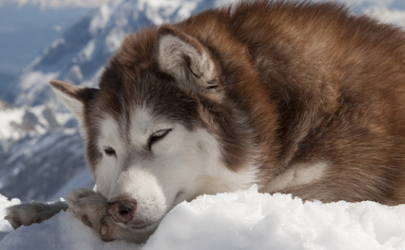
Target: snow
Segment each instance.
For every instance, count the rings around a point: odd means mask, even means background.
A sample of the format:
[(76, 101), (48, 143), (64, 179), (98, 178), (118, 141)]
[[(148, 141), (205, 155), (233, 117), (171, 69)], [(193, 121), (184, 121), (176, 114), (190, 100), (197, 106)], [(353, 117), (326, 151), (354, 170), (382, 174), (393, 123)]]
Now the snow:
[(386, 8), (382, 7), (383, 8), (373, 8), (366, 12), (372, 16), (377, 17), (384, 22), (394, 24), (398, 26), (404, 26), (405, 22), (405, 11), (403, 10), (390, 10)]
[[(88, 61), (92, 56), (95, 50), (96, 45), (94, 40), (91, 40), (83, 49), (78, 55), (77, 57), (78, 61), (76, 62), (79, 62)], [(78, 67), (80, 71), (80, 69), (76, 64), (75, 67)]]
[(100, 6), (98, 14), (94, 16), (92, 20), (91, 21), (89, 28), (89, 32), (94, 35), (95, 33), (96, 35), (99, 30), (105, 29), (107, 24), (108, 24), (109, 18), (110, 20), (111, 11), (108, 6), (108, 5), (105, 4)]
[[(53, 112), (45, 105), (41, 105), (34, 107), (22, 107), (18, 108), (11, 105), (7, 107), (2, 107), (0, 101), (0, 143), (2, 140), (9, 139), (16, 140), (23, 137), (28, 134), (32, 135), (35, 134), (42, 134), (47, 133), (49, 129), (58, 127), (60, 122)], [(62, 123), (65, 120), (61, 119)], [(60, 116), (61, 118), (64, 116)]]
[(15, 205), (20, 203), (21, 202), (17, 199), (12, 199), (11, 201), (7, 200), (7, 198), (1, 195), (0, 196), (0, 240), (6, 235), (13, 230), (11, 226), (7, 221), (3, 219), (5, 215), (5, 209), (9, 206)]
[[(106, 243), (101, 241), (95, 231), (84, 225), (69, 212), (62, 212), (48, 221), (12, 231), (5, 221), (0, 219), (0, 235), (9, 232), (0, 243), (0, 249), (14, 249), (49, 250), (58, 249), (62, 250), (75, 249), (88, 250), (92, 249), (151, 250), (159, 249), (172, 250), (191, 249), (195, 250), (218, 249), (224, 250), (237, 249), (287, 249), (291, 250), (318, 249), (334, 250), (361, 249), (373, 250), (386, 249), (405, 249), (405, 205), (390, 207), (371, 202), (352, 203), (342, 202), (324, 204), (316, 201), (303, 203), (299, 198), (293, 198), (289, 195), (279, 194), (270, 195), (257, 192), (257, 187), (253, 186), (249, 190), (213, 195), (203, 195), (190, 202), (184, 202), (180, 204), (167, 214), (156, 231), (144, 245), (137, 245), (120, 240)], [(0, 210), (9, 205), (18, 203), (17, 199), (10, 202), (0, 195)], [(4, 217), (4, 211), (1, 211), (0, 218)]]
[(0, 139), (9, 138), (16, 138), (20, 136), (19, 131), (15, 130), (12, 125), (12, 124), (17, 123), (21, 123), (24, 112), (24, 110), (20, 109), (8, 109), (4, 110), (0, 110), (0, 118), (1, 116), (0, 123)]
[[(83, 144), (78, 132), (75, 128), (51, 129), (47, 134), (28, 135), (16, 141), (8, 140), (1, 141), (0, 152), (0, 189), (2, 194), (10, 197), (28, 200), (33, 199), (43, 201), (50, 199), (62, 187), (85, 169), (86, 165), (85, 161)], [(82, 186), (87, 185), (83, 181)]]
[(22, 80), (25, 84), (22, 89), (23, 90), (29, 90), (30, 94), (28, 98), (32, 98), (37, 95), (38, 90), (38, 82), (49, 83), (50, 80), (55, 79), (56, 76), (58, 76), (58, 72), (49, 72), (45, 73), (41, 71), (32, 71), (34, 72), (30, 72), (30, 74), (24, 75), (23, 76)]

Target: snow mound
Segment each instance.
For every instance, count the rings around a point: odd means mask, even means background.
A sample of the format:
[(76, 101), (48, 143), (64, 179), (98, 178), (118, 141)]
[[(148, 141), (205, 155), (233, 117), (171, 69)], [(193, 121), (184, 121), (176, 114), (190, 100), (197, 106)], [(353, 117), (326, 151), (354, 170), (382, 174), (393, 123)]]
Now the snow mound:
[[(191, 202), (183, 202), (173, 209), (164, 219), (157, 230), (144, 246), (118, 241), (105, 243), (101, 241), (95, 232), (74, 218), (71, 213), (64, 212), (45, 222), (28, 227), (23, 227), (8, 234), (0, 243), (0, 249), (39, 249), (43, 250), (54, 249), (106, 249), (140, 249), (144, 250), (161, 249), (169, 250), (194, 249), (223, 249), (327, 249), (405, 249), (405, 205), (390, 207), (371, 202), (351, 203), (343, 202), (324, 204), (317, 202), (308, 202), (304, 203), (299, 199), (294, 199), (289, 195), (277, 194), (273, 195), (257, 193), (257, 187), (253, 186), (249, 190), (232, 193), (225, 193), (212, 196), (204, 195)], [(5, 199), (0, 199), (1, 204)], [(5, 223), (1, 220), (0, 225)], [(26, 241), (20, 239), (31, 239)]]
[[(17, 199), (12, 199), (11, 201), (7, 200), (7, 198), (1, 195), (0, 196), (0, 240), (6, 235), (13, 230), (11, 226), (7, 221), (3, 219), (5, 215), (5, 209), (9, 206), (15, 205), (20, 203), (21, 202)], [(0, 248), (0, 249), (4, 249), (2, 248)], [(1, 247), (1, 243), (0, 245)]]

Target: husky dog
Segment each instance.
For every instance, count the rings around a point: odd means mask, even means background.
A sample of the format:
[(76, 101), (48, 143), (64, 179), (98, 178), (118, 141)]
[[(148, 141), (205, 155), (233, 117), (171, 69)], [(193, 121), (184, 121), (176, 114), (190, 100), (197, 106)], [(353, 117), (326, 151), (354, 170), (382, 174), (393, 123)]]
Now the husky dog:
[(350, 15), (345, 8), (332, 4), (291, 3), (283, 1), (241, 3), (232, 7), (207, 10), (177, 24), (145, 29), (126, 38), (121, 47), (106, 67), (100, 81), (99, 88), (78, 88), (56, 80), (51, 82), (51, 86), (59, 98), (76, 116), (86, 144), (88, 164), (95, 178), (97, 191), (82, 189), (74, 190), (67, 198), (67, 203), (45, 204), (32, 203), (11, 207), (6, 218), (16, 227), (42, 221), (63, 209), (70, 209), (85, 224), (95, 229), (103, 240), (123, 239), (138, 243), (146, 240), (169, 210), (182, 201), (191, 200), (202, 194), (213, 194), (247, 188), (256, 183), (261, 192), (275, 192), (290, 193), (303, 199), (329, 202), (343, 200), (351, 202), (369, 200), (389, 205), (405, 203), (405, 33), (398, 28), (380, 23), (368, 17)]

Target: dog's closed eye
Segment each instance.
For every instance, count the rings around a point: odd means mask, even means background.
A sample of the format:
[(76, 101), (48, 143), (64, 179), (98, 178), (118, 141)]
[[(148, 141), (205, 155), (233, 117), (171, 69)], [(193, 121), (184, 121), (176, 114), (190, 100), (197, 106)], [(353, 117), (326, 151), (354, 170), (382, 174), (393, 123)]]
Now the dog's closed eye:
[(105, 147), (104, 150), (105, 154), (109, 156), (115, 156), (116, 154), (115, 150), (113, 148), (109, 147)]
[(162, 129), (153, 133), (150, 137), (148, 141), (148, 146), (150, 150), (152, 146), (155, 142), (156, 142), (162, 139), (167, 136), (167, 134), (173, 130), (171, 129)]

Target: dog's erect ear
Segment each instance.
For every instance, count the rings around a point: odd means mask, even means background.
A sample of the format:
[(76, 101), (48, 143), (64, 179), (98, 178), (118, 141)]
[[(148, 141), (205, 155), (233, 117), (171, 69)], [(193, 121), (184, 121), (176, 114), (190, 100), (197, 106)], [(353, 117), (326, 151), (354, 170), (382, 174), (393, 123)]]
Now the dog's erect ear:
[(90, 88), (84, 88), (73, 86), (61, 81), (55, 80), (51, 80), (50, 85), (55, 93), (68, 109), (73, 112), (77, 119), (81, 122), (84, 120), (84, 103), (88, 101), (93, 98), (98, 91), (98, 89)]
[(169, 25), (163, 25), (157, 30), (156, 45), (156, 59), (159, 66), (162, 71), (174, 77), (180, 86), (187, 91), (193, 91), (215, 99), (221, 98), (220, 72), (218, 64), (213, 58), (209, 50), (195, 38), (186, 34), (183, 32)]

